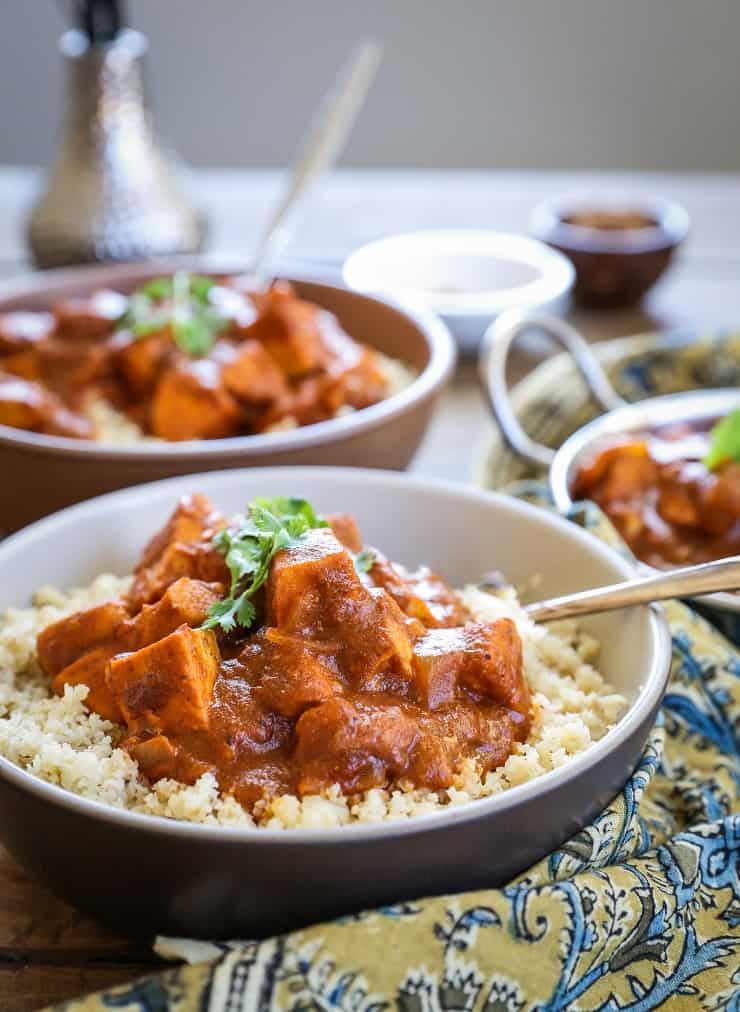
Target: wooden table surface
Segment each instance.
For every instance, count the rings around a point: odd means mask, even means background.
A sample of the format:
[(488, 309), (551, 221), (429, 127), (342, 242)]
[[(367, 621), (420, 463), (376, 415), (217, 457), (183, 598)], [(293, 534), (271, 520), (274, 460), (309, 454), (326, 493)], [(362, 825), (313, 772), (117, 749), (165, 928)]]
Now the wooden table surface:
[[(426, 227), (482, 227), (525, 232), (529, 213), (536, 201), (563, 192), (630, 192), (662, 195), (682, 202), (692, 217), (692, 232), (674, 267), (638, 310), (598, 314), (573, 312), (570, 318), (593, 340), (676, 326), (708, 328), (740, 325), (740, 176), (648, 174), (363, 172), (347, 171), (336, 174), (314, 198), (292, 252), (295, 259), (318, 264), (322, 270), (335, 270), (350, 249), (373, 238), (393, 232)], [(0, 849), (0, 1011), (21, 1012), (137, 977), (161, 965), (148, 950), (102, 930), (48, 893)], [(198, 173), (193, 180), (194, 192), (211, 217), (213, 251), (237, 258), (246, 257), (278, 191), (281, 177), (273, 172), (212, 172)], [(413, 464), (413, 472), (462, 481), (469, 480), (474, 453), (490, 428), (486, 410), (478, 393), (472, 363), (462, 362)], [(27, 271), (22, 238), (22, 219), (39, 179), (32, 170), (0, 169), (0, 286)], [(520, 354), (513, 365), (519, 376), (535, 362)]]

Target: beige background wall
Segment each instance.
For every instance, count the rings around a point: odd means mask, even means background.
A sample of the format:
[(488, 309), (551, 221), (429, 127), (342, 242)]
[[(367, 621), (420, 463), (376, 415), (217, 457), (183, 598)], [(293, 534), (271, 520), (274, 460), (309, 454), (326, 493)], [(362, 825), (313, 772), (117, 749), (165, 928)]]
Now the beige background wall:
[[(352, 44), (367, 33), (384, 41), (387, 56), (345, 159), (345, 164), (376, 166), (740, 169), (740, 0), (370, 0), (130, 0), (131, 20), (151, 37), (150, 81), (161, 126), (183, 155), (197, 165), (256, 166), (280, 164), (288, 157), (308, 113)], [(51, 152), (60, 102), (61, 70), (55, 47), (65, 0), (0, 0), (0, 163), (43, 162)]]

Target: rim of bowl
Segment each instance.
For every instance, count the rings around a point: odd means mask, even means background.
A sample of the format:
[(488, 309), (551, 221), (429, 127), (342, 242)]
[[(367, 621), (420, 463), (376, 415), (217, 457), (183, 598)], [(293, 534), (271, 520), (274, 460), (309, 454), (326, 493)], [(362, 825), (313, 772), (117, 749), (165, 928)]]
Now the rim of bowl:
[[(530, 230), (539, 240), (587, 253), (640, 253), (677, 246), (686, 238), (690, 229), (690, 216), (683, 206), (673, 201), (645, 196), (625, 194), (596, 193), (591, 195), (575, 194), (571, 196), (565, 195), (541, 202), (533, 210), (530, 217)], [(626, 208), (636, 211), (657, 222), (652, 227), (609, 230), (570, 224), (564, 220), (564, 216), (582, 210), (622, 210)]]
[[(406, 305), (388, 295), (351, 292), (376, 303), (381, 303), (411, 320), (423, 335), (429, 351), (429, 361), (409, 385), (374, 405), (339, 417), (288, 430), (269, 433), (177, 442), (118, 443), (45, 435), (0, 424), (0, 444), (10, 444), (34, 451), (53, 451), (64, 456), (131, 460), (177, 460), (183, 458), (208, 458), (231, 457), (237, 453), (261, 456), (327, 444), (378, 427), (402, 414), (440, 388), (452, 375), (457, 355), (456, 344), (444, 322), (427, 308)], [(210, 273), (237, 273), (245, 268), (232, 270), (214, 265), (214, 261), (206, 257), (128, 264), (55, 269), (32, 273), (28, 277), (0, 287), (0, 313), (5, 302), (44, 292), (45, 283), (50, 287), (71, 284), (89, 278), (90, 286), (116, 284), (116, 278), (122, 281), (151, 269), (152, 277), (188, 264)], [(340, 293), (347, 290), (322, 278), (320, 274), (293, 273), (285, 280), (317, 285)]]
[[(426, 306), (443, 315), (472, 316), (498, 313), (509, 307), (542, 305), (562, 298), (572, 289), (575, 279), (575, 268), (564, 255), (535, 238), (514, 233), (474, 229), (416, 230), (388, 236), (363, 245), (348, 256), (342, 267), (342, 277), (347, 287), (355, 291), (375, 295), (386, 292), (401, 299), (404, 305), (410, 301), (414, 306)], [(540, 277), (528, 282), (500, 289), (451, 293), (442, 293), (412, 286), (386, 285), (366, 281), (368, 269), (384, 261), (389, 251), (408, 250), (410, 255), (421, 250), (426, 258), (436, 255), (447, 258), (472, 256), (518, 263), (536, 270)]]
[[(230, 843), (248, 840), (272, 845), (339, 844), (345, 841), (406, 836), (508, 810), (519, 802), (545, 795), (606, 758), (616, 744), (630, 737), (663, 696), (671, 665), (671, 636), (664, 613), (657, 605), (640, 606), (647, 611), (655, 646), (638, 696), (627, 712), (607, 734), (559, 768), (493, 796), (457, 806), (449, 805), (436, 812), (374, 823), (355, 823), (327, 828), (268, 829), (251, 826), (217, 826), (187, 822), (121, 809), (84, 797), (43, 780), (0, 755), (0, 777), (42, 799), (92, 818), (147, 831)], [(554, 535), (581, 541), (592, 553), (613, 564), (627, 578), (634, 575), (634, 566), (612, 548), (560, 516), (511, 497), (442, 480), (417, 478), (391, 471), (358, 468), (298, 467), (290, 469), (295, 478), (326, 475), (335, 478), (340, 475), (375, 489), (391, 483), (421, 493), (487, 503), (491, 508), (502, 507), (522, 514), (530, 520), (550, 527)], [(177, 488), (194, 481), (204, 486), (222, 479), (236, 480), (246, 472), (236, 469), (175, 477), (112, 492), (64, 509), (28, 526), (0, 543), (0, 569), (7, 554), (23, 553), (25, 543), (50, 536), (71, 519), (81, 519), (98, 510), (103, 503), (119, 502), (124, 512), (127, 501), (147, 500), (153, 489)], [(262, 468), (265, 476), (285, 473), (285, 468)], [(250, 468), (248, 477), (255, 478), (255, 468)]]
[[(549, 482), (555, 504), (559, 511), (566, 511), (574, 502), (570, 493), (570, 472), (580, 457), (601, 440), (607, 441), (619, 434), (634, 432), (679, 420), (695, 420), (712, 417), (716, 411), (720, 414), (734, 407), (740, 407), (740, 390), (733, 388), (710, 388), (703, 390), (690, 390), (657, 396), (624, 404), (587, 422), (563, 442), (557, 451), (549, 472)], [(740, 612), (740, 593), (719, 592), (698, 598), (703, 602), (733, 612)], [(651, 570), (656, 569), (642, 562), (642, 565)], [(653, 411), (659, 416), (654, 418)]]

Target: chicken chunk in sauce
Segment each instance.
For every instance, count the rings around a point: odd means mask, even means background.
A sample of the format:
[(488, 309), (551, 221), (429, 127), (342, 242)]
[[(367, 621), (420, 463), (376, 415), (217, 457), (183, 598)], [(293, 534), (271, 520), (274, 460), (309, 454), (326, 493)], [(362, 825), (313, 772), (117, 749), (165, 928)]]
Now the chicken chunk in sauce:
[(530, 702), (517, 629), (508, 618), (489, 623), (475, 622), (456, 593), (428, 568), (410, 572), (371, 549), (364, 549), (353, 518), (336, 514), (278, 542), (263, 582), (250, 597), (250, 621), (242, 625), (212, 620), (233, 585), (223, 554), (237, 542), (244, 556), (246, 530), (262, 545), (250, 515), (229, 525), (203, 496), (182, 499), (167, 524), (146, 547), (126, 597), (59, 620), (38, 636), (38, 658), (58, 693), (68, 684), (88, 684), (87, 706), (123, 727), (123, 743), (150, 781), (166, 777), (192, 783), (207, 770), (248, 809), (267, 797), (285, 793), (312, 794), (336, 785), (349, 796), (376, 786), (410, 785), (438, 791), (451, 785), (464, 760), (472, 759), (483, 772), (502, 764), (529, 732)]

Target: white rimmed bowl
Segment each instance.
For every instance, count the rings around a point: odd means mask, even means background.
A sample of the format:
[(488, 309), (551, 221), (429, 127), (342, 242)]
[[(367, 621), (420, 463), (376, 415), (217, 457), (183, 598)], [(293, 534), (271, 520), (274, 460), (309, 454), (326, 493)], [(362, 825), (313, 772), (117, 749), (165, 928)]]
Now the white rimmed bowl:
[[(670, 639), (660, 609), (644, 607), (590, 618), (583, 625), (602, 642), (600, 669), (629, 702), (628, 712), (603, 739), (559, 769), (494, 797), (407, 820), (324, 829), (287, 831), (195, 825), (127, 812), (82, 798), (43, 781), (0, 758), (0, 840), (17, 859), (64, 898), (123, 932), (211, 937), (255, 937), (340, 914), (421, 896), (503, 884), (582, 828), (614, 797), (637, 763), (661, 701), (670, 665)], [(0, 609), (28, 603), (35, 587), (50, 583), (65, 587), (87, 583), (103, 569), (124, 574), (182, 494), (199, 489), (227, 512), (238, 511), (254, 495), (301, 494), (322, 510), (345, 510), (356, 514), (366, 539), (407, 564), (427, 562), (458, 585), (478, 579), (487, 569), (501, 569), (517, 584), (539, 572), (544, 596), (628, 578), (633, 568), (612, 550), (561, 518), (513, 499), (446, 483), (418, 480), (386, 472), (347, 469), (281, 468), (223, 472), (189, 476), (114, 493), (48, 517), (0, 544)]]
[(371, 294), (388, 294), (404, 303), (432, 310), (444, 320), (463, 347), (471, 350), (477, 346), (486, 328), (500, 313), (510, 308), (561, 310), (574, 283), (574, 270), (567, 258), (538, 240), (515, 234), (482, 230), (438, 230), (413, 232), (384, 238), (361, 247), (347, 258), (343, 267), (343, 280), (350, 289)]
[[(299, 294), (336, 314), (348, 334), (411, 367), (418, 375), (406, 388), (371, 407), (324, 422), (280, 432), (177, 443), (157, 442), (124, 445), (43, 435), (0, 425), (0, 531), (10, 531), (63, 507), (112, 490), (180, 474), (235, 467), (285, 465), (351, 465), (403, 469), (408, 465), (426, 430), (438, 398), (453, 372), (456, 348), (444, 324), (429, 311), (399, 306), (330, 285), (300, 278), (292, 280)], [(39, 272), (0, 289), (0, 312), (47, 309), (62, 299), (81, 297), (103, 287), (129, 292), (147, 279), (184, 268), (215, 274), (240, 273), (244, 268), (201, 258)]]

